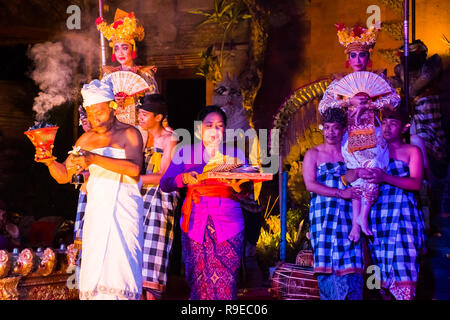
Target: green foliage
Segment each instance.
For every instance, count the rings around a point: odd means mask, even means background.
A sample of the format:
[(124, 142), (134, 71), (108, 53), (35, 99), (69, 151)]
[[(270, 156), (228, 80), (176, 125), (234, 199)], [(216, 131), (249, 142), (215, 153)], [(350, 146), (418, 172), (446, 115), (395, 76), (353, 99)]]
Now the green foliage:
[(202, 59), (200, 64), (198, 67), (198, 71), (196, 74), (204, 77), (208, 80), (214, 83), (214, 84), (220, 82), (222, 79), (222, 74), (220, 66), (218, 57), (212, 53), (213, 46), (211, 45), (200, 55)]
[(212, 45), (204, 52), (200, 55), (203, 59), (199, 67), (199, 74), (210, 80), (215, 84), (221, 81), (223, 77), (221, 70), (223, 66), (224, 56), (224, 46), (228, 36), (239, 23), (251, 17), (245, 4), (240, 0), (214, 0), (214, 10), (210, 12), (199, 10), (192, 10), (188, 13), (201, 15), (206, 18), (196, 26), (200, 27), (206, 24), (214, 24), (218, 26), (222, 29), (222, 35), (220, 51), (218, 56), (212, 54)]
[[(309, 204), (296, 209), (290, 209), (287, 211), (286, 254), (286, 261), (290, 262), (294, 262), (299, 251), (303, 249), (309, 248), (309, 241), (306, 235), (309, 228), (308, 216)], [(263, 268), (265, 270), (274, 265), (280, 260), (280, 248), (281, 234), (280, 215), (270, 215), (265, 218), (265, 225), (261, 229), (260, 237), (257, 244), (257, 257)]]
[(289, 209), (287, 213), (287, 239), (286, 260), (290, 262), (294, 262), (297, 255), (300, 250), (309, 248), (309, 241), (307, 237), (307, 233), (309, 230), (309, 202), (296, 209)]
[(214, 11), (211, 13), (205, 11), (197, 10), (192, 10), (188, 13), (202, 15), (206, 18), (198, 24), (197, 27), (207, 24), (216, 24), (220, 26), (224, 30), (228, 30), (243, 20), (248, 19), (251, 17), (248, 13), (246, 6), (241, 1), (237, 0), (214, 0)]

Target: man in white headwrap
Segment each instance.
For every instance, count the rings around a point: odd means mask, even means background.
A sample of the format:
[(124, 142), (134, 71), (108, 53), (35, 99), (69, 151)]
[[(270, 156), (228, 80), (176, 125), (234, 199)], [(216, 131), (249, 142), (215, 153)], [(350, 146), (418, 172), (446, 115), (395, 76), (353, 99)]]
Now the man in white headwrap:
[[(109, 105), (115, 99), (110, 84), (94, 80), (82, 87), (83, 104), (92, 129), (81, 136), (76, 143), (76, 148), (63, 164), (51, 159), (45, 162), (48, 167), (51, 175), (59, 183), (68, 183), (73, 175), (87, 168), (91, 174), (87, 183), (87, 202), (83, 230), (82, 253), (79, 292), (81, 299), (139, 299), (142, 292), (142, 250), (143, 234), (142, 230), (143, 200), (140, 191), (141, 186), (140, 173), (142, 162), (142, 139), (138, 130), (130, 125), (122, 123), (115, 118), (114, 111)], [(38, 156), (43, 150), (37, 150)]]

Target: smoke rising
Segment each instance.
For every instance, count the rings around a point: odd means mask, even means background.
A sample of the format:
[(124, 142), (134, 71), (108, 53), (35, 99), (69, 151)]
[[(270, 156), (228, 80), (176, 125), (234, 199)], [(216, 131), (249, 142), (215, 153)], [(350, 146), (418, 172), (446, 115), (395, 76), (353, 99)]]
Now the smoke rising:
[(34, 68), (29, 76), (36, 82), (40, 91), (34, 100), (33, 109), (36, 113), (36, 121), (42, 121), (48, 118), (48, 112), (54, 108), (68, 102), (75, 100), (79, 93), (79, 86), (86, 82), (92, 77), (93, 66), (98, 66), (99, 45), (94, 40), (98, 40), (98, 33), (64, 33), (57, 42), (48, 42), (36, 44), (29, 49), (28, 54), (29, 58), (34, 62)]
[(31, 74), (31, 78), (38, 84), (40, 91), (34, 101), (33, 109), (36, 113), (36, 119), (39, 121), (43, 120), (48, 111), (54, 107), (62, 104), (70, 99), (70, 89), (73, 62), (71, 56), (65, 51), (61, 42), (51, 43), (53, 42), (45, 42), (47, 43), (37, 44), (32, 47), (29, 52), (29, 56), (35, 62), (35, 68)]

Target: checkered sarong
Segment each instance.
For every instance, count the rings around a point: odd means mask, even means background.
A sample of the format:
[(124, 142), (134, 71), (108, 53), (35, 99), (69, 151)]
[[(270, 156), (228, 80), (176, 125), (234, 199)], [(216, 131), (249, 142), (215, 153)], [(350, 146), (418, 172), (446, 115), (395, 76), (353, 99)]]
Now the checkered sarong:
[[(380, 267), (381, 275), (381, 280), (383, 288), (402, 287), (409, 287), (414, 289), (418, 278), (419, 266), (419, 253), (422, 247), (424, 239), (423, 228), (424, 230), (424, 224), (421, 211), (418, 209), (416, 199), (413, 193), (388, 184), (382, 184), (380, 187), (380, 195), (377, 201), (373, 206), (370, 215), (371, 223), (371, 227), (374, 234), (374, 240), (370, 247), (374, 263)], [(387, 173), (394, 176), (405, 177), (409, 176), (409, 168), (404, 162), (397, 160), (390, 159), (387, 171)]]
[[(74, 242), (78, 236), (78, 241), (82, 241), (82, 232), (84, 220), (84, 216), (87, 202), (87, 195), (84, 191), (80, 191), (78, 201), (76, 218), (74, 226)], [(80, 266), (81, 264), (81, 250), (80, 248), (78, 256), (77, 265)]]
[[(347, 239), (352, 227), (352, 208), (351, 201), (332, 197), (322, 196), (311, 192), (311, 202), (309, 215), (311, 244), (313, 250), (314, 260), (314, 271), (317, 273), (332, 273), (338, 275), (343, 275), (353, 273), (362, 273), (363, 265), (361, 242), (355, 243)], [(335, 163), (324, 163), (317, 167), (317, 181), (325, 186), (333, 188), (346, 189), (341, 181), (340, 176), (346, 173), (346, 165), (342, 162)]]
[(167, 276), (169, 255), (174, 237), (174, 216), (179, 197), (178, 192), (174, 192), (168, 193), (162, 192), (158, 185), (153, 187), (143, 187), (141, 191), (144, 199), (144, 234), (143, 257), (143, 267), (142, 271), (144, 288), (153, 289), (164, 292)]
[(82, 235), (82, 229), (83, 227), (85, 210), (87, 202), (87, 196), (85, 192), (81, 191), (80, 190), (79, 195), (77, 209), (77, 213), (75, 222), (74, 227), (74, 241), (77, 236), (81, 241)]
[(431, 96), (423, 97), (418, 100), (415, 105), (414, 123), (416, 128), (416, 134), (423, 139), (427, 150), (427, 153), (433, 155), (434, 158), (438, 160), (442, 160), (446, 157), (447, 147), (445, 133), (442, 128), (439, 95), (433, 95)]

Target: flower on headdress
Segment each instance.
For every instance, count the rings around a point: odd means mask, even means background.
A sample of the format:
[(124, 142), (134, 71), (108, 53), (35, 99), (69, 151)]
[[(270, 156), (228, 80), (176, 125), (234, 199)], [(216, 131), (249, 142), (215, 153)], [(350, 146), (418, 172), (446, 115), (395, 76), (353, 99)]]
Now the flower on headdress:
[(380, 25), (371, 25), (368, 29), (363, 27), (359, 25), (352, 27), (345, 27), (344, 23), (340, 23), (335, 25), (337, 29), (337, 34), (339, 43), (345, 47), (347, 52), (347, 48), (351, 45), (354, 50), (355, 45), (365, 50), (371, 50), (375, 44), (378, 31), (379, 31)]
[(96, 25), (99, 25), (104, 21), (102, 17), (98, 17), (96, 20)]
[(367, 30), (358, 25), (357, 25), (353, 27), (352, 34), (356, 37), (361, 37), (361, 35)]
[(119, 21), (115, 21), (113, 25), (113, 28), (116, 29), (117, 29), (118, 26), (123, 24), (123, 20), (117, 20)]
[(337, 23), (339, 24), (335, 24), (335, 26), (338, 32), (339, 31), (344, 30), (346, 26), (345, 25), (344, 23)]
[(145, 34), (143, 26), (139, 22), (139, 25), (133, 13), (127, 13), (117, 8), (113, 24), (109, 25), (103, 20), (98, 20), (97, 28), (103, 35), (107, 40), (111, 41), (109, 45), (112, 47), (116, 41), (127, 41), (131, 43), (133, 47), (133, 52), (135, 49), (135, 40), (140, 41), (144, 38)]

